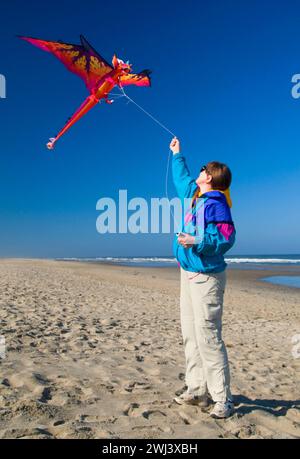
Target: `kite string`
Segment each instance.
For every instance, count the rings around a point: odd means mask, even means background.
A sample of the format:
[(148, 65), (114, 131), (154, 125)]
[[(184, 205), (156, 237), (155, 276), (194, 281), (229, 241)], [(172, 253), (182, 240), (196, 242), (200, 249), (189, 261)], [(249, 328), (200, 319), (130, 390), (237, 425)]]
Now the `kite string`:
[(163, 124), (161, 122), (148, 112), (125, 93), (123, 86), (120, 84), (118, 87), (120, 88), (124, 96), (125, 97), (131, 102), (135, 105), (148, 116), (165, 130), (169, 133), (174, 137), (176, 137), (176, 135)]
[[(118, 86), (122, 92), (123, 96), (128, 99), (128, 101), (133, 103), (135, 105), (143, 112), (160, 126), (174, 137), (176, 137), (176, 135), (163, 124), (147, 111), (137, 103), (125, 93), (123, 86), (120, 83), (119, 86)], [(181, 224), (178, 221), (173, 212), (172, 208), (170, 204), (170, 200), (168, 194), (168, 181), (170, 164), (170, 160), (172, 153), (171, 149), (169, 149), (168, 156), (166, 172), (165, 181), (165, 194), (169, 204), (170, 213), (171, 213), (174, 222), (178, 228), (179, 232), (181, 228)]]
[(165, 179), (165, 193), (169, 206), (170, 212), (173, 218), (174, 223), (176, 224), (179, 229), (180, 227), (180, 226), (174, 214), (171, 206), (169, 197), (168, 192), (168, 182), (169, 174), (170, 160), (172, 153), (171, 149), (169, 149), (168, 156), (166, 172)]

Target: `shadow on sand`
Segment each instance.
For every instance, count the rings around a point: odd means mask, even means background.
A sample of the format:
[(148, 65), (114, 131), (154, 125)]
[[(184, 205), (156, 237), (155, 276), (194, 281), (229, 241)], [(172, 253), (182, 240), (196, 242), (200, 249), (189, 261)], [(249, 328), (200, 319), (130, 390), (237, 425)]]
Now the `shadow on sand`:
[(271, 414), (275, 416), (285, 416), (288, 410), (292, 408), (300, 409), (300, 399), (296, 400), (286, 400), (264, 399), (250, 399), (242, 395), (233, 395), (234, 402), (236, 414), (237, 413), (244, 415), (252, 412), (258, 410), (262, 410)]

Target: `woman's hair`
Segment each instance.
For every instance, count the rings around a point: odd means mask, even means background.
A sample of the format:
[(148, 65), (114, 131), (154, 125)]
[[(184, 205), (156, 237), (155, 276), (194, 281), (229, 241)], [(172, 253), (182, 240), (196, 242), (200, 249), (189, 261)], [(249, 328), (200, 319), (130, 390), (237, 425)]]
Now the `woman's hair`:
[(206, 170), (207, 174), (212, 176), (212, 178), (211, 185), (213, 189), (224, 191), (229, 188), (230, 184), (231, 184), (232, 176), (231, 172), (229, 168), (226, 164), (221, 163), (217, 161), (212, 161), (206, 164)]

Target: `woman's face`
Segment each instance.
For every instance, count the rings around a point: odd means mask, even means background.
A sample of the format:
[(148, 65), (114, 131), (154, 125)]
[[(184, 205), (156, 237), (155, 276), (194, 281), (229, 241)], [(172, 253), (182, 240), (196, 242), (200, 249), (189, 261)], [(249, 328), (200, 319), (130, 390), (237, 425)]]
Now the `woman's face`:
[(196, 183), (198, 186), (199, 187), (204, 184), (209, 184), (211, 181), (212, 176), (208, 174), (205, 166), (203, 166), (200, 171), (200, 173), (197, 179), (196, 178)]

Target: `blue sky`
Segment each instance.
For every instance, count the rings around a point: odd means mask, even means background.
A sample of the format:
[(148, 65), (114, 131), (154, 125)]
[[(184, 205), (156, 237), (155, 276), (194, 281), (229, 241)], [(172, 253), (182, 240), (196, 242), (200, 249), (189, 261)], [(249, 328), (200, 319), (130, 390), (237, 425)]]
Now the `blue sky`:
[[(170, 135), (132, 105), (120, 99), (110, 106), (106, 104), (97, 106), (62, 138), (51, 153), (44, 147), (48, 139), (58, 131), (88, 94), (82, 81), (70, 73), (53, 56), (15, 38), (17, 34), (76, 43), (82, 33), (109, 62), (114, 52), (124, 60), (129, 59), (135, 71), (149, 68), (153, 70), (151, 88), (129, 87), (127, 93), (180, 137), (192, 175), (196, 176), (201, 165), (211, 160), (225, 161), (233, 171), (232, 195), (233, 201), (233, 216), (237, 229), (237, 242), (230, 254), (300, 253), (300, 209), (299, 190), (300, 160), (300, 99), (291, 98), (292, 75), (300, 72), (300, 53), (299, 30), (300, 6), (299, 1), (235, 0), (202, 1), (198, 0), (109, 1), (72, 2), (67, 0), (47, 2), (14, 0), (1, 6), (0, 74), (5, 76), (7, 83), (7, 99), (0, 99), (0, 150), (1, 154), (0, 207), (0, 256), (41, 257), (87, 256), (172, 255), (172, 235), (99, 235), (96, 230), (96, 201), (103, 196), (117, 198), (119, 189), (127, 189), (129, 198), (139, 196), (148, 199), (165, 196), (165, 178)], [(169, 195), (175, 197), (175, 190), (169, 177)]]

